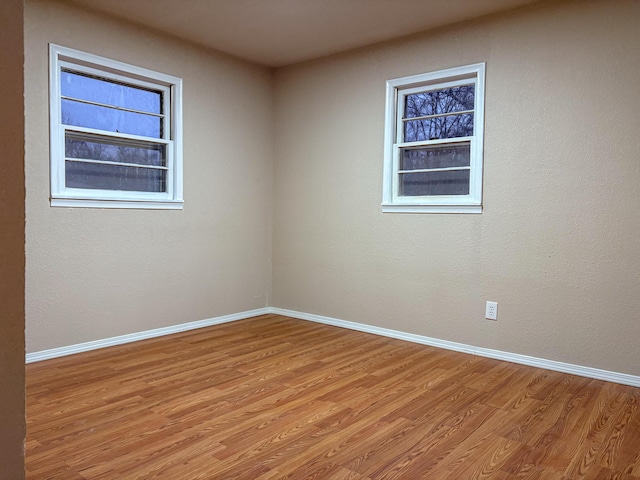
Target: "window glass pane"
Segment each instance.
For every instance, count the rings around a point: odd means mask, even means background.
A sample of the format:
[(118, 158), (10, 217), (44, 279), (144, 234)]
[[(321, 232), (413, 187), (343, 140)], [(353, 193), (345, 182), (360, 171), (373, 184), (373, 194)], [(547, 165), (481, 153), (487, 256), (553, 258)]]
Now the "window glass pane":
[(93, 136), (67, 132), (65, 142), (65, 154), (66, 158), (72, 158), (107, 161), (111, 162), (132, 163), (143, 165), (166, 166), (166, 144), (150, 144), (115, 138)]
[(167, 171), (159, 169), (121, 166), (117, 165), (99, 164), (70, 161), (65, 161), (66, 187), (72, 188), (95, 189), (148, 192), (166, 192), (166, 179)]
[(429, 91), (406, 96), (404, 118), (411, 118), (455, 112), (474, 109), (474, 85), (465, 85), (446, 89)]
[(73, 72), (62, 70), (60, 79), (62, 95), (79, 99), (153, 113), (162, 114), (162, 92), (149, 90), (122, 84), (112, 81)]
[(470, 166), (470, 143), (462, 143), (462, 144), (438, 146), (433, 146), (421, 148), (403, 149), (401, 153), (400, 170), (429, 169)]
[(120, 133), (144, 136), (155, 138), (161, 138), (162, 123), (161, 118), (154, 116), (118, 110), (112, 108), (86, 104), (69, 100), (62, 100), (62, 123), (68, 125), (84, 127)]
[(470, 170), (461, 170), (459, 171), (447, 171), (404, 173), (400, 174), (400, 196), (426, 196), (449, 195), (469, 195), (469, 190)]
[(404, 142), (409, 142), (472, 136), (473, 132), (474, 114), (459, 114), (428, 119), (408, 121), (404, 122)]

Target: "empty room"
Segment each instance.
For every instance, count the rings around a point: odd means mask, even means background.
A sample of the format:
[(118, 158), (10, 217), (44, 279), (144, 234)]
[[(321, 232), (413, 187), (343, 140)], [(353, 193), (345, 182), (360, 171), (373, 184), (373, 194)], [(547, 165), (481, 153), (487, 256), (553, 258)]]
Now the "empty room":
[(0, 188), (3, 229), (3, 293), (0, 479), (419, 479), (640, 479), (640, 217), (634, 210), (640, 203), (640, 3), (636, 0), (211, 0), (4, 0), (1, 6), (5, 95), (2, 105), (6, 171)]

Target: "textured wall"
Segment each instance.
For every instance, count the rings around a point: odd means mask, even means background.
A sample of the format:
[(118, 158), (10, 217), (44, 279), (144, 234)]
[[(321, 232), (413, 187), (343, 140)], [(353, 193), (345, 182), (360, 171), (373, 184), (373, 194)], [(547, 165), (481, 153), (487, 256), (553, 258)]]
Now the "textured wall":
[[(259, 308), (267, 306), (270, 277), (272, 142), (272, 88), (270, 71), (127, 24), (48, 0), (28, 0), (26, 6), (26, 32), (27, 214), (27, 351), (32, 352)], [(57, 208), (49, 207), (48, 96), (48, 42), (93, 53), (184, 78), (184, 211), (172, 211)]]
[(0, 304), (1, 311), (0, 324), (0, 479), (19, 480), (24, 478), (25, 401), (24, 336), (25, 317), (24, 306), (25, 253), (24, 230), (25, 226), (24, 151), (24, 122), (23, 31), (23, 0), (3, 0), (0, 4), (0, 43), (3, 47), (0, 51), (0, 77), (2, 81), (2, 94), (0, 98), (0, 143), (2, 147), (2, 173), (0, 180)]
[[(553, 2), (278, 71), (276, 77), (276, 134), (273, 305), (462, 343), (632, 374), (640, 376), (640, 321), (640, 255), (637, 247), (640, 236), (640, 161), (640, 81), (640, 2), (634, 1)], [(381, 214), (381, 203), (385, 80), (483, 61), (487, 63), (483, 214)], [(483, 320), (485, 300), (499, 301), (498, 322)]]
[[(639, 204), (640, 90), (638, 81), (640, 4), (636, 0), (553, 2), (326, 59), (277, 70), (274, 97), (269, 71), (116, 21), (97, 16), (48, 0), (28, 0), (26, 16), (27, 226), (27, 351), (36, 351), (271, 305), (522, 354), (640, 375), (640, 354), (636, 346), (640, 333), (640, 262), (636, 240), (640, 235), (640, 217), (631, 210)], [(181, 212), (50, 208), (48, 201), (47, 42), (54, 42), (185, 78), (185, 210)], [(380, 213), (385, 80), (482, 61), (487, 62), (484, 201), (483, 215), (421, 215)], [(499, 322), (484, 321), (484, 301), (499, 301)], [(271, 277), (271, 231), (273, 226), (273, 273)]]

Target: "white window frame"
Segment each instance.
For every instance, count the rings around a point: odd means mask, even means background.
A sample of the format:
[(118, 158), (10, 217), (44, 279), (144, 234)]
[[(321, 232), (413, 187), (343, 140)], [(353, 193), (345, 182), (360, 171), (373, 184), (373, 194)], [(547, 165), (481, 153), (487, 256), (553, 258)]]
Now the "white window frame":
[[(384, 153), (383, 192), (382, 211), (402, 213), (482, 213), (482, 189), (484, 118), (485, 62), (389, 80), (386, 87), (386, 103)], [(403, 143), (402, 119), (404, 108), (404, 99), (410, 94), (452, 87), (458, 85), (466, 85), (475, 84), (474, 109), (474, 131), (472, 136), (447, 139)], [(402, 148), (414, 146), (453, 145), (457, 143), (470, 143), (470, 182), (469, 195), (400, 196), (398, 192), (399, 188), (399, 157)]]
[[(49, 52), (50, 157), (51, 206), (58, 207), (138, 208), (151, 209), (183, 209), (182, 116), (182, 79), (125, 63), (50, 43)], [(70, 131), (127, 140), (149, 140), (145, 137), (104, 131), (96, 129), (63, 125), (62, 118), (61, 73), (62, 69), (95, 75), (106, 79), (163, 92), (163, 112), (165, 116), (161, 138), (152, 140), (157, 144), (166, 144), (167, 156), (167, 192), (148, 192), (71, 188), (65, 186), (65, 132)]]

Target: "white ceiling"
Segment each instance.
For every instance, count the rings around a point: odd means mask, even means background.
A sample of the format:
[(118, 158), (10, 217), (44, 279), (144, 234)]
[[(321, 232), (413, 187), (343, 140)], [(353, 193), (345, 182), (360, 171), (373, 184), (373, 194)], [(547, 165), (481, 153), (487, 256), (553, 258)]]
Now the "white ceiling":
[(291, 64), (387, 40), (532, 3), (539, 0), (67, 0), (72, 3), (110, 14), (184, 38), (259, 64), (273, 67)]

